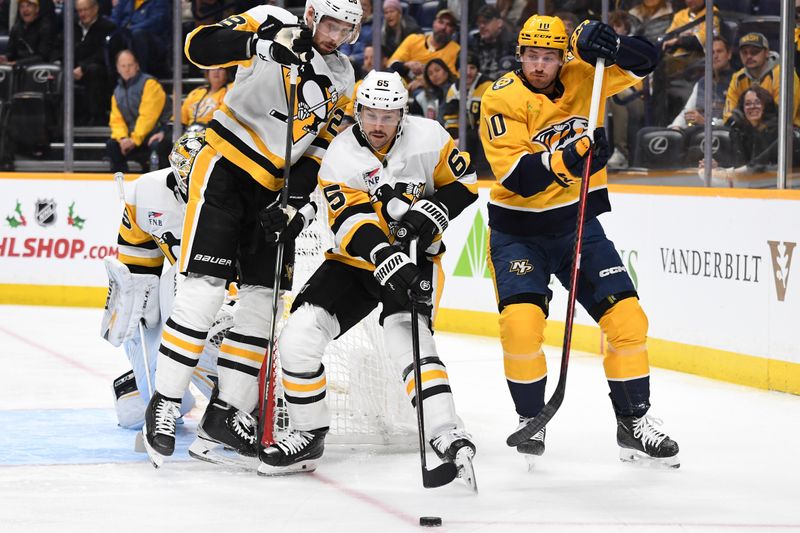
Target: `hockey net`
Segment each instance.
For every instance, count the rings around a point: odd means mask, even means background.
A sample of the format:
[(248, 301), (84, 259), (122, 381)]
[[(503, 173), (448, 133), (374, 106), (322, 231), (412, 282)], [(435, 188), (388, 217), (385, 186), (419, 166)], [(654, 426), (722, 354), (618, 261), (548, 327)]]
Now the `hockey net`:
[[(416, 424), (414, 411), (406, 394), (401, 377), (394, 368), (384, 346), (382, 329), (378, 320), (380, 310), (379, 306), (365, 319), (328, 345), (323, 356), (323, 363), (326, 369), (327, 391), (326, 396), (331, 414), (330, 431), (326, 440), (331, 443), (362, 444), (406, 444), (416, 439)], [(323, 261), (325, 251), (333, 247), (333, 236), (329, 228), (326, 202), (318, 188), (312, 197), (319, 209), (316, 219), (297, 239), (295, 245), (295, 266), (292, 291), (284, 297), (284, 315), (278, 326), (278, 335), (287, 318), (295, 296)], [(280, 375), (280, 354), (276, 350), (275, 395), (277, 400), (275, 418), (277, 431), (285, 427), (288, 418), (285, 413)]]

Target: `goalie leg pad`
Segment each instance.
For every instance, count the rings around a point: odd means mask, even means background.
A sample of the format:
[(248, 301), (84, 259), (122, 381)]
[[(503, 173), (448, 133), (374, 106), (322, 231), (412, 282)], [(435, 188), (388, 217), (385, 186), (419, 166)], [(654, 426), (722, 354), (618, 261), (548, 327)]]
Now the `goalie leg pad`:
[(160, 321), (159, 301), (158, 294), (159, 280), (158, 276), (147, 274), (132, 274), (126, 265), (115, 258), (105, 257), (104, 264), (109, 280), (109, 286), (105, 308), (101, 326), (101, 336), (115, 346), (120, 346), (123, 342), (134, 338), (137, 334), (138, 324), (143, 318), (147, 327), (155, 327)]
[(119, 426), (128, 429), (141, 429), (144, 422), (144, 416), (146, 405), (145, 401), (137, 388), (135, 376), (133, 370), (131, 370), (115, 379), (112, 385), (115, 407)]
[(599, 323), (608, 340), (606, 354), (604, 360), (604, 368), (611, 392), (610, 396), (616, 412), (624, 416), (643, 416), (649, 407), (649, 364), (646, 344), (648, 320), (636, 297), (629, 297), (617, 302), (600, 318)]
[(330, 425), (330, 413), (325, 399), (327, 386), (324, 368), (321, 362), (325, 347), (340, 333), (340, 326), (335, 316), (322, 308), (305, 302), (292, 313), (278, 340), (278, 349), (283, 370), (282, 384), (292, 427), (302, 431), (309, 431)]
[[(271, 288), (255, 285), (242, 285), (239, 289), (239, 301), (234, 314), (232, 329), (227, 333), (220, 347), (217, 363), (219, 378), (219, 396), (221, 400), (248, 414), (255, 408), (258, 402), (258, 375), (266, 355), (270, 325), (273, 292)], [(279, 298), (278, 317), (282, 315), (282, 303)]]
[[(420, 356), (422, 383), (422, 389), (425, 417), (425, 430), (428, 435), (435, 435), (459, 425), (446, 367), (439, 358), (427, 317), (419, 315)], [(394, 365), (400, 372), (405, 384), (406, 392), (413, 406), (416, 406), (416, 397), (411, 328), (411, 314), (407, 312), (400, 312), (387, 317), (384, 322), (385, 345)]]
[(544, 407), (544, 398), (547, 373), (546, 359), (541, 348), (544, 338), (543, 332), (546, 325), (545, 313), (540, 306), (532, 303), (520, 303), (504, 306), (499, 319), (501, 342), (504, 354), (504, 366), (507, 383), (518, 414), (524, 417), (533, 417)]
[(177, 293), (172, 314), (165, 324), (158, 356), (156, 379), (156, 390), (166, 397), (181, 398), (185, 392), (205, 345), (207, 334), (216, 314), (224, 299), (225, 291), (225, 281), (218, 278), (194, 274), (190, 274), (182, 283), (181, 290)]

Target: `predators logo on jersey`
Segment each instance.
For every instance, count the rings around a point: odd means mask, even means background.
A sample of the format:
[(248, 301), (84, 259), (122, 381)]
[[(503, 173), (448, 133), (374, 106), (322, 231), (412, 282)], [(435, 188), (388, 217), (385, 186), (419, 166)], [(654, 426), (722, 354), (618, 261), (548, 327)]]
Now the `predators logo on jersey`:
[[(296, 143), (309, 134), (316, 136), (320, 125), (327, 122), (330, 114), (334, 109), (339, 98), (338, 90), (328, 76), (316, 74), (311, 63), (304, 63), (299, 69), (293, 121), (293, 142)], [(285, 94), (288, 107), (290, 88), (290, 67), (282, 66)], [(287, 115), (276, 109), (271, 109), (270, 115), (282, 121), (287, 123)]]
[(581, 135), (588, 129), (588, 120), (582, 117), (572, 117), (564, 121), (556, 123), (538, 132), (531, 141), (539, 145), (551, 152), (562, 148)]

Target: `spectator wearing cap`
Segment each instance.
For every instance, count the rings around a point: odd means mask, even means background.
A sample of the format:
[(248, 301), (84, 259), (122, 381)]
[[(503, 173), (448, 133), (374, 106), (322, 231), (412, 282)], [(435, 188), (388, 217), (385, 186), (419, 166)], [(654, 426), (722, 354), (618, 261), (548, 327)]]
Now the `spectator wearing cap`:
[(76, 0), (75, 5), (77, 16), (74, 32), (75, 51), (73, 77), (77, 86), (83, 87), (85, 91), (76, 91), (75, 97), (77, 110), (75, 123), (99, 126), (107, 123), (110, 105), (111, 83), (106, 65), (104, 45), (107, 36), (115, 30), (115, 24), (99, 14), (99, 6), (97, 0)]
[(478, 33), (469, 45), (469, 49), (478, 53), (479, 72), (494, 81), (507, 72), (514, 69), (516, 62), (515, 57), (516, 53), (517, 35), (511, 32), (506, 26), (497, 7), (490, 5), (484, 5), (477, 13), (476, 18)]
[(433, 22), (432, 32), (424, 34), (416, 34), (406, 37), (390, 58), (388, 67), (399, 73), (408, 80), (414, 77), (422, 76), (426, 65), (433, 59), (437, 58), (442, 60), (451, 72), (458, 76), (456, 69), (456, 61), (461, 47), (452, 39), (457, 27), (457, 20), (452, 11), (443, 10), (438, 13)]
[[(462, 0), (439, 0), (438, 10), (448, 10), (453, 14), (457, 21), (460, 21), (462, 4), (467, 3), (468, 4), (468, 26), (472, 29), (475, 25), (477, 14), (481, 7), (486, 4), (485, 0), (470, 0), (466, 2)], [(457, 22), (457, 28), (459, 23)]]
[(412, 34), (419, 34), (421, 31), (418, 22), (412, 17), (408, 15), (404, 15), (402, 11), (402, 6), (399, 0), (385, 0), (383, 3), (383, 12), (384, 18), (382, 38), (382, 52), (386, 57), (390, 57), (397, 49), (401, 42), (407, 37)]
[(6, 55), (0, 56), (0, 64), (24, 65), (51, 61), (57, 58), (59, 51), (58, 44), (54, 37), (55, 29), (50, 18), (40, 16), (39, 5), (39, 0), (22, 0), (18, 5), (18, 16), (10, 31)]
[[(735, 72), (732, 77), (727, 92), (723, 120), (727, 121), (731, 114), (738, 104), (745, 91), (753, 85), (758, 85), (769, 92), (776, 104), (778, 104), (780, 79), (780, 59), (777, 53), (770, 51), (767, 38), (761, 33), (751, 32), (741, 37), (739, 41), (739, 53), (743, 68)], [(798, 102), (800, 102), (800, 85), (797, 74), (794, 72), (794, 125), (800, 125), (800, 120), (798, 116)]]

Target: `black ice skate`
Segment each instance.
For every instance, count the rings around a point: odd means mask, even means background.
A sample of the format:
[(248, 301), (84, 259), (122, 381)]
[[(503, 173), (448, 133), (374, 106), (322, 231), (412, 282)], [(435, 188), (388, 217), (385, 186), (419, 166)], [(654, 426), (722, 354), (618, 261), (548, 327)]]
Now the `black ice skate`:
[(258, 468), (258, 474), (267, 476), (288, 474), (302, 472), (313, 472), (317, 467), (317, 461), (324, 453), (324, 441), (329, 428), (325, 427), (319, 429), (308, 431), (291, 430), (279, 437), (275, 443), (264, 449), (258, 454), (261, 462)]
[[(516, 447), (517, 451), (525, 456), (530, 472), (535, 466), (536, 458), (542, 456), (545, 450), (545, 440), (546, 428), (542, 428), (529, 439)], [(525, 426), (531, 418), (524, 417), (520, 416), (517, 430)]]
[(458, 475), (472, 491), (477, 493), (478, 489), (472, 461), (476, 453), (476, 448), (474, 444), (471, 440), (471, 436), (464, 430), (460, 428), (455, 428), (439, 434), (430, 441), (431, 446), (439, 458), (443, 461), (453, 463), (458, 467)]
[(217, 464), (241, 467), (255, 467), (257, 463), (253, 458), (257, 457), (256, 436), (256, 421), (254, 417), (217, 398), (214, 394), (213, 399), (209, 404), (198, 427), (198, 435), (189, 448), (189, 455), (197, 459)]
[(620, 460), (627, 462), (646, 462), (661, 466), (677, 468), (681, 465), (678, 457), (679, 445), (655, 427), (661, 425), (661, 420), (648, 416), (639, 417), (629, 416), (617, 416), (617, 441), (620, 448)]
[(176, 421), (181, 415), (180, 411), (181, 399), (167, 398), (156, 391), (151, 398), (145, 411), (145, 419), (142, 431), (144, 447), (154, 467), (159, 468), (163, 463), (165, 457), (174, 454), (175, 443)]

